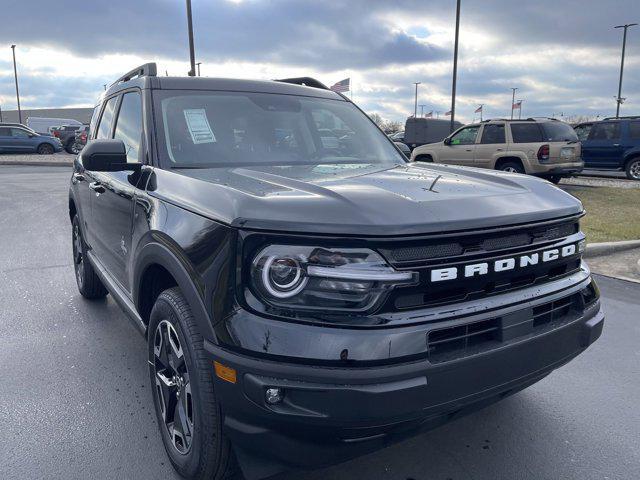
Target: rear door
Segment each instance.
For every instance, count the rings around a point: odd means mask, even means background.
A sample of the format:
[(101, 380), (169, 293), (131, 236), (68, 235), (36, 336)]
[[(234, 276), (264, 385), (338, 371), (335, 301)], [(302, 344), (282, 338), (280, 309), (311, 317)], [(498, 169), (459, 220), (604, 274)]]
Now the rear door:
[(473, 166), (474, 162), (474, 154), (480, 125), (473, 125), (459, 130), (451, 136), (449, 145), (443, 143), (441, 148), (438, 152), (438, 162), (457, 165)]
[[(92, 198), (92, 213), (94, 220), (94, 248), (101, 262), (126, 291), (130, 291), (130, 281), (127, 275), (127, 264), (131, 254), (131, 244), (133, 221), (133, 210), (137, 188), (140, 175), (128, 170), (121, 172), (94, 172), (93, 177), (100, 189)], [(113, 138), (122, 140), (126, 146), (128, 163), (137, 163), (140, 158), (142, 139), (142, 100), (140, 91), (136, 90), (123, 93), (112, 122), (112, 128), (102, 130), (103, 138)]]
[(8, 127), (0, 127), (0, 152), (8, 152), (12, 151), (13, 143), (13, 138), (11, 133), (11, 129)]
[(486, 168), (493, 168), (495, 155), (507, 150), (507, 144), (504, 123), (492, 123), (490, 124), (484, 124), (480, 136), (480, 142), (475, 145), (474, 162), (475, 166)]
[(622, 164), (623, 153), (621, 125), (620, 121), (604, 121), (602, 122), (594, 123), (586, 140), (582, 145), (582, 155), (586, 168), (593, 168), (612, 169), (619, 168)]

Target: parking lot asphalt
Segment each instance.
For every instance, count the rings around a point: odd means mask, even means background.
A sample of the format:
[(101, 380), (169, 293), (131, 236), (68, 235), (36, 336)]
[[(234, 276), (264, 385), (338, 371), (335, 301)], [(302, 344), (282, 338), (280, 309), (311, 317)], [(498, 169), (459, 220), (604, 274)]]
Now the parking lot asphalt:
[[(72, 268), (67, 196), (70, 168), (0, 166), (0, 363), (3, 367), (0, 376), (0, 479), (100, 479), (104, 478), (177, 479), (163, 450), (152, 409), (144, 339), (138, 335), (112, 298), (96, 302), (85, 301), (77, 291)], [(468, 480), (637, 479), (640, 471), (640, 322), (640, 285), (599, 277), (607, 319), (603, 336), (581, 356), (532, 387), (468, 417), (379, 452), (324, 470), (283, 475), (277, 480)]]

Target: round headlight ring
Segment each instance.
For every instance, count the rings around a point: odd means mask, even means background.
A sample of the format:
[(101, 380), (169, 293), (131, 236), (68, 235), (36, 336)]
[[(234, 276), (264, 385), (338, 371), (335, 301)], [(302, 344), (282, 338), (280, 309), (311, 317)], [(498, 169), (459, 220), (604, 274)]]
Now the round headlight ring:
[[(262, 285), (269, 294), (276, 298), (283, 299), (293, 297), (302, 291), (307, 284), (308, 278), (303, 274), (303, 270), (298, 260), (294, 259), (296, 258), (273, 255), (266, 259), (262, 267), (261, 277)], [(285, 261), (292, 262), (297, 271), (293, 279), (285, 284), (277, 284), (272, 278), (272, 268), (275, 261)]]

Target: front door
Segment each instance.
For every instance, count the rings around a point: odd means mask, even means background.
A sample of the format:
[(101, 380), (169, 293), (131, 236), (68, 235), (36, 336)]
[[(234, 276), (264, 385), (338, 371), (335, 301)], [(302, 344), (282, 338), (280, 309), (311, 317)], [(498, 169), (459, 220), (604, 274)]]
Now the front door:
[[(133, 212), (140, 174), (131, 171), (122, 172), (92, 172), (92, 185), (95, 193), (92, 198), (93, 236), (93, 247), (99, 260), (112, 276), (126, 291), (130, 291), (130, 281), (127, 267), (131, 254), (131, 245), (133, 222)], [(137, 90), (123, 94), (119, 107), (113, 107), (117, 114), (112, 115), (111, 126), (104, 129), (98, 128), (98, 138), (114, 138), (122, 140), (125, 144), (128, 162), (138, 162), (142, 135), (142, 104), (140, 94)]]
[(444, 163), (448, 164), (472, 166), (474, 162), (474, 156), (476, 139), (478, 135), (479, 127), (480, 126), (476, 125), (463, 128), (453, 134), (450, 138), (450, 143), (443, 145), (442, 149), (438, 154), (438, 161)]
[(604, 121), (593, 124), (586, 141), (582, 142), (582, 157), (585, 163), (585, 168), (618, 168), (622, 164), (623, 148), (621, 138), (621, 125), (619, 121), (614, 121), (608, 122)]

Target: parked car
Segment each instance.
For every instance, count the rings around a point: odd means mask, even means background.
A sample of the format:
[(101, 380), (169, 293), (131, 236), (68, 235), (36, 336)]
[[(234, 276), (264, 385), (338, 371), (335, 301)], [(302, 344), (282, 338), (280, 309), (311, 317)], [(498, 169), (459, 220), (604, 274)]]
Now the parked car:
[(576, 125), (574, 128), (582, 143), (582, 158), (586, 168), (609, 170), (625, 171), (627, 178), (640, 181), (640, 116), (633, 117), (607, 118), (601, 121), (593, 122), (587, 122)]
[(400, 141), (394, 141), (394, 143), (407, 159), (409, 159), (411, 155), (411, 149), (404, 143)]
[(395, 142), (400, 142), (404, 143), (405, 136), (405, 132), (403, 131), (399, 131), (388, 135), (391, 140)]
[(58, 139), (52, 136), (39, 134), (28, 128), (19, 124), (8, 124), (2, 123), (0, 126), (0, 152), (7, 153), (31, 153), (35, 152), (39, 154), (52, 154), (63, 149), (62, 145)]
[(26, 123), (27, 126), (36, 132), (42, 134), (51, 134), (51, 127), (59, 127), (62, 125), (82, 125), (82, 123), (76, 120), (72, 119), (57, 118), (37, 117), (28, 117)]
[[(412, 149), (422, 145), (441, 141), (451, 133), (451, 124), (450, 120), (443, 119), (419, 118), (410, 117), (406, 120), (405, 127), (404, 142)], [(459, 122), (454, 120), (453, 130), (458, 129), (463, 125)]]
[(416, 148), (412, 153), (412, 160), (478, 167), (539, 176), (556, 183), (563, 177), (570, 176), (582, 170), (581, 147), (576, 134), (570, 125), (554, 119), (530, 119), (523, 120), (488, 120), (461, 128), (440, 142)]
[(52, 128), (51, 134), (56, 137), (59, 138), (65, 149), (67, 153), (73, 154), (77, 154), (79, 152), (76, 148), (76, 132), (83, 128), (83, 125), (63, 125), (63, 126)]
[[(181, 476), (197, 480), (227, 478), (238, 462), (248, 479), (260, 479), (287, 469), (312, 468), (342, 461), (385, 446), (471, 412), (533, 384), (581, 353), (600, 336), (604, 322), (596, 285), (582, 259), (586, 239), (579, 226), (584, 208), (573, 196), (538, 178), (443, 165), (410, 163), (353, 102), (309, 78), (270, 81), (156, 76), (156, 64), (145, 64), (120, 78), (101, 96), (91, 121), (90, 140), (74, 162), (68, 201), (75, 275), (79, 292), (89, 300), (112, 295), (147, 342), (149, 376), (157, 423), (168, 457)], [(327, 116), (346, 126), (350, 134), (335, 138), (322, 125)]]
[(83, 149), (87, 142), (89, 130), (89, 125), (84, 125), (78, 129), (75, 133), (75, 137), (73, 149), (73, 153), (77, 154)]

